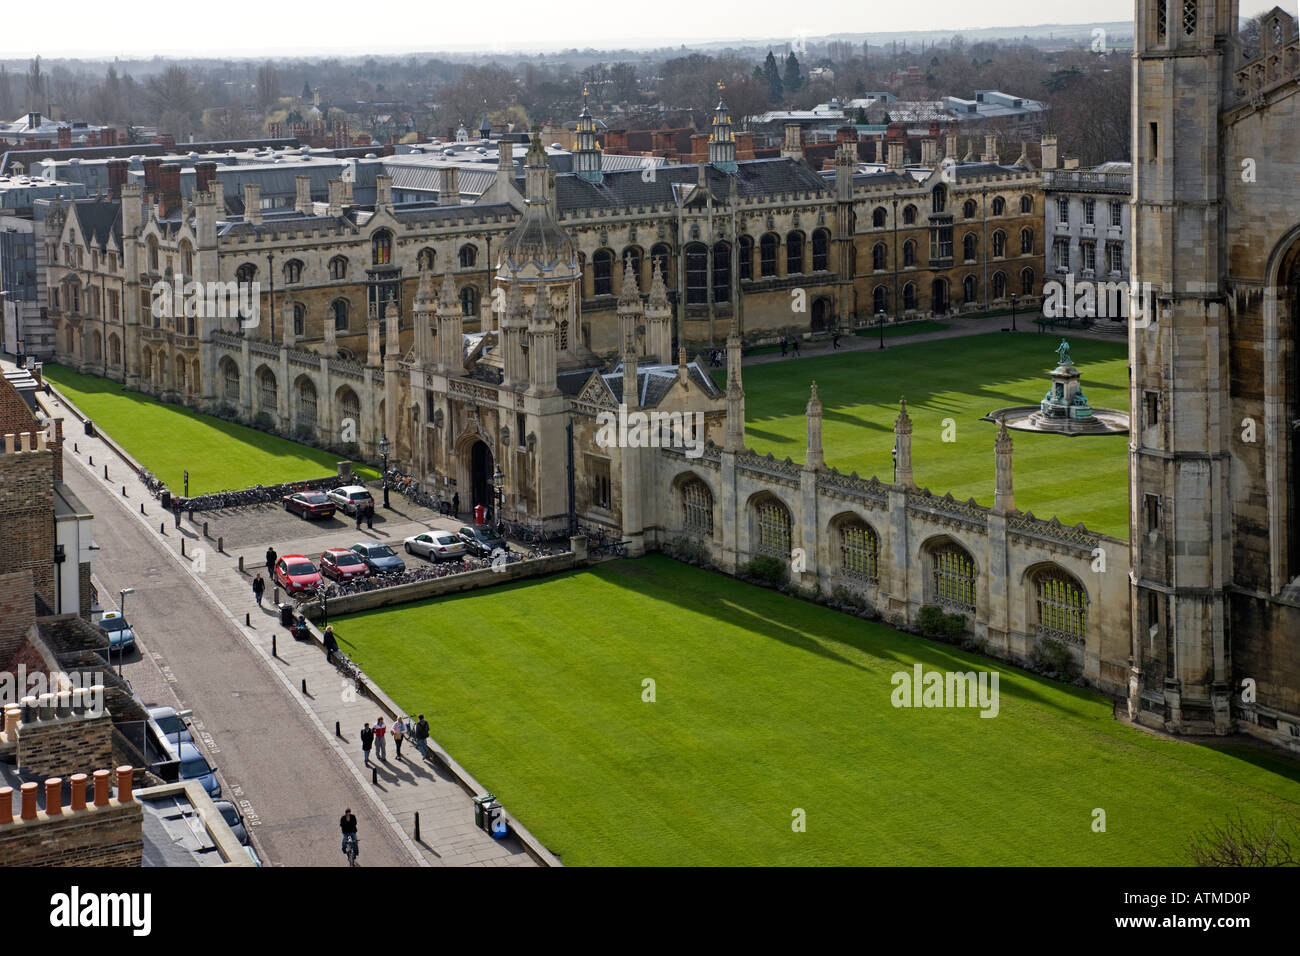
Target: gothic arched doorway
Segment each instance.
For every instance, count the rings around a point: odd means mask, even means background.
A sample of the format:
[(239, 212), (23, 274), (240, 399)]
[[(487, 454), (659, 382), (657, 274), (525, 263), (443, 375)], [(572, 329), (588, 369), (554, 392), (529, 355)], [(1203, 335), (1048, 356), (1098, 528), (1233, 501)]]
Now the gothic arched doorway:
[(948, 284), (945, 279), (940, 278), (934, 280), (932, 284), (931, 311), (936, 314), (944, 314), (949, 311)]
[(481, 504), (491, 506), (493, 493), (491, 478), (493, 473), (493, 458), (489, 448), (482, 440), (475, 442), (471, 450), (471, 505)]
[(831, 304), (830, 298), (822, 297), (814, 300), (810, 328), (811, 332), (824, 332), (830, 327)]

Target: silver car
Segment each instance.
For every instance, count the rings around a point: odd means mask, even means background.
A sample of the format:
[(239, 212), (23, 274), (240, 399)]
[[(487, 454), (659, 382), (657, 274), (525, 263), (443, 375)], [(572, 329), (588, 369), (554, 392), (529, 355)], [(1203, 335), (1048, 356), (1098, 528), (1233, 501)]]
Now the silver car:
[(373, 507), (374, 501), (369, 491), (364, 486), (355, 485), (345, 486), (328, 492), (328, 497), (335, 502), (339, 510), (350, 515), (357, 514), (358, 507), (363, 504)]
[(433, 561), (460, 559), (466, 554), (465, 544), (455, 533), (443, 531), (432, 531), (418, 534), (404, 539), (406, 553), (417, 555)]

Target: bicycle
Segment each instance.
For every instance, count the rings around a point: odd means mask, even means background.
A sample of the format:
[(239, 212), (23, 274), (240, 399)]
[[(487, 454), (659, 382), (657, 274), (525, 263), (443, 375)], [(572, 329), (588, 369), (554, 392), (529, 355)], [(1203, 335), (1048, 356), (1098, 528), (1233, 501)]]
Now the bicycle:
[(357, 866), (356, 860), (359, 854), (359, 839), (356, 834), (345, 834), (344, 837), (342, 850), (348, 861), (349, 868)]

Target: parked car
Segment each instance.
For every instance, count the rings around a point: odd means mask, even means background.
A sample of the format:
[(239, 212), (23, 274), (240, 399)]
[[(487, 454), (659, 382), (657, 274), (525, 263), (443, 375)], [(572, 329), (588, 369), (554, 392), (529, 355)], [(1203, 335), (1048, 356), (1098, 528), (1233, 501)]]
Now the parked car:
[(109, 611), (104, 613), (99, 622), (99, 627), (107, 633), (109, 640), (110, 653), (115, 652), (123, 653), (134, 649), (135, 645), (134, 634), (129, 624), (119, 611)]
[(328, 497), (335, 502), (338, 508), (346, 514), (355, 515), (359, 506), (363, 504), (374, 507), (374, 500), (370, 493), (364, 486), (353, 485), (339, 488), (328, 493)]
[(361, 557), (369, 567), (372, 574), (384, 574), (401, 573), (406, 569), (403, 561), (388, 545), (370, 542), (361, 542), (353, 545), (351, 549)]
[(157, 725), (165, 742), (175, 752), (178, 742), (193, 744), (193, 736), (187, 724), (174, 708), (167, 706), (156, 706), (148, 708), (148, 713), (150, 717)]
[(305, 519), (325, 518), (332, 517), (335, 513), (337, 506), (334, 500), (322, 492), (299, 492), (283, 497), (283, 505), (286, 511), (297, 514)]
[(415, 554), (433, 561), (456, 559), (462, 558), (466, 552), (465, 544), (455, 533), (443, 531), (430, 531), (409, 537), (404, 540), (405, 551), (409, 554)]
[(215, 800), (221, 797), (221, 788), (215, 772), (216, 768), (211, 766), (199, 750), (192, 744), (182, 743), (179, 756), (179, 776), (182, 781), (198, 780), (211, 798)]
[(353, 550), (340, 548), (327, 549), (320, 557), (320, 570), (323, 575), (337, 581), (344, 581), (368, 576), (371, 572), (369, 566), (362, 557)]
[(489, 557), (499, 549), (509, 552), (509, 546), (505, 539), (496, 534), (492, 529), (485, 527), (462, 527), (459, 531), (459, 536), (470, 553), (479, 557)]
[(313, 563), (301, 553), (281, 556), (274, 566), (274, 580), (291, 596), (314, 588), (322, 582), (321, 575)]
[(219, 800), (214, 804), (241, 844), (248, 846), (250, 842), (249, 836), (241, 814), (235, 805), (229, 801)]

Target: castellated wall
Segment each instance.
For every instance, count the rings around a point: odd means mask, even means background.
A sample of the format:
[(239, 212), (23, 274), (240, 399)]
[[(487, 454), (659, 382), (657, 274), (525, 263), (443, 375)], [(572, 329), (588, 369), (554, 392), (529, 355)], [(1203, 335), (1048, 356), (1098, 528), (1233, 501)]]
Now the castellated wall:
[[(1128, 695), (1130, 606), (1128, 542), (1013, 511), (1002, 514), (990, 508), (898, 484), (889, 484), (747, 453), (731, 454), (712, 447), (695, 460), (672, 448), (659, 451), (647, 500), (647, 545), (691, 541), (705, 549), (713, 565), (736, 574), (755, 555), (770, 554), (792, 564), (791, 582), (830, 595), (842, 588), (875, 609), (894, 626), (915, 624), (922, 605), (937, 605), (967, 618), (969, 632), (995, 657), (1023, 663), (1045, 639), (1069, 648), (1089, 684), (1115, 697)], [(782, 511), (786, 516), (790, 554), (780, 555)], [(1075, 600), (1083, 615), (1058, 609), (1063, 601)]]

